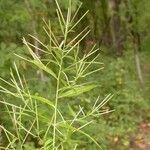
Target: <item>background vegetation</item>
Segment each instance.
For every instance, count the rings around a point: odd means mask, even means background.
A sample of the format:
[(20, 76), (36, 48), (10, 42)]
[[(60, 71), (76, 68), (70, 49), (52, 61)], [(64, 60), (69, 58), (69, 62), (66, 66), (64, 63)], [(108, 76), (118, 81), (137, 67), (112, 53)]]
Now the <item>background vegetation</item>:
[[(93, 124), (83, 130), (90, 135), (100, 144), (102, 149), (116, 150), (125, 149), (129, 149), (137, 131), (139, 124), (150, 121), (150, 97), (149, 93), (150, 87), (150, 64), (149, 60), (150, 52), (149, 50), (150, 40), (149, 28), (150, 24), (150, 1), (144, 0), (72, 0), (71, 5), (73, 15), (76, 11), (82, 2), (83, 3), (73, 22), (78, 22), (83, 15), (86, 14), (74, 30), (74, 33), (68, 35), (67, 40), (70, 41), (89, 25), (90, 33), (80, 42), (79, 55), (81, 58), (88, 55), (94, 44), (96, 43), (95, 49), (100, 48), (92, 55), (92, 59), (97, 57), (97, 62), (104, 62), (104, 69), (83, 79), (79, 83), (83, 82), (90, 83), (94, 81), (98, 86), (90, 91), (88, 90), (74, 98), (69, 98), (69, 102), (65, 101), (61, 102), (60, 108), (62, 112), (66, 117), (70, 118), (76, 109), (77, 111), (80, 105), (88, 112), (99, 95), (100, 102), (107, 97), (110, 92), (113, 96), (106, 105), (102, 107), (102, 111), (107, 110), (115, 110), (115, 111), (96, 117), (92, 117)], [(56, 82), (42, 71), (42, 67), (38, 69), (34, 66), (14, 55), (16, 54), (28, 59), (31, 58), (26, 42), (21, 40), (24, 38), (35, 46), (33, 48), (34, 54), (43, 60), (47, 59), (47, 55), (42, 53), (37, 47), (42, 49), (42, 45), (35, 39), (39, 39), (43, 43), (48, 43), (49, 39), (46, 35), (43, 26), (50, 21), (53, 32), (58, 36), (56, 36), (61, 48), (61, 43), (64, 39), (65, 35), (61, 35), (61, 28), (59, 24), (56, 10), (57, 6), (55, 0), (24, 0), (20, 1), (14, 0), (0, 0), (0, 73), (1, 81), (0, 85), (8, 90), (8, 85), (3, 80), (7, 81), (11, 79), (15, 81), (9, 73), (19, 70), (19, 74), (25, 78), (31, 92), (35, 96), (41, 95), (49, 99), (54, 98)], [(19, 106), (23, 103), (16, 101), (18, 99), (6, 94), (1, 93), (0, 98), (1, 103), (0, 106), (0, 145), (2, 148), (11, 145), (6, 136), (4, 128), (13, 132), (12, 122), (7, 115), (14, 114), (13, 107), (6, 105), (6, 102)], [(75, 138), (79, 144), (75, 149), (99, 149), (95, 142), (86, 137), (76, 134)], [(39, 149), (44, 147), (40, 139), (29, 137), (24, 143), (24, 148), (29, 149)], [(48, 116), (52, 113), (44, 103), (37, 104), (39, 114)], [(69, 5), (69, 0), (57, 0), (66, 19)], [(76, 141), (71, 141), (72, 137), (64, 143), (64, 149), (73, 149), (69, 143)], [(88, 68), (88, 71), (97, 70), (95, 63), (93, 66)], [(57, 73), (57, 67), (52, 64), (52, 70)], [(43, 127), (38, 133), (45, 129), (42, 120), (40, 126)], [(20, 149), (18, 140), (16, 143), (15, 149)], [(69, 59), (68, 62), (64, 62), (64, 68), (70, 64)], [(68, 76), (70, 77), (75, 73), (73, 69)], [(25, 126), (28, 120), (25, 116), (24, 121)], [(28, 34), (32, 34), (35, 38), (28, 36)], [(18, 74), (14, 73), (14, 77), (17, 78)], [(75, 38), (74, 43), (79, 41)], [(25, 131), (22, 131), (22, 137)], [(85, 32), (80, 38), (86, 34)], [(70, 111), (66, 111), (69, 107)], [(55, 55), (59, 57), (57, 53)], [(33, 109), (36, 111), (36, 107)]]

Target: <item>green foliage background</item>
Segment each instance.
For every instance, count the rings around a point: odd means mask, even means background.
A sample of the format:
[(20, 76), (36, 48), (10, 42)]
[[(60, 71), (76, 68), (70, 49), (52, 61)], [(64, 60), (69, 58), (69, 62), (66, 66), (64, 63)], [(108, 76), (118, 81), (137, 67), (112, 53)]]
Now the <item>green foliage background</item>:
[[(82, 47), (88, 49), (92, 48), (86, 42), (92, 40), (97, 43), (97, 47), (100, 47), (100, 56), (99, 60), (104, 63), (105, 68), (101, 71), (93, 75), (85, 80), (90, 81), (94, 80), (100, 86), (89, 93), (85, 93), (77, 97), (76, 101), (72, 101), (68, 104), (75, 108), (82, 103), (87, 110), (99, 94), (101, 100), (108, 94), (111, 93), (115, 95), (104, 108), (114, 109), (115, 111), (95, 119), (95, 123), (93, 126), (85, 129), (99, 142), (102, 143), (104, 149), (110, 149), (114, 150), (127, 149), (130, 145), (130, 135), (136, 131), (139, 123), (144, 120), (150, 120), (150, 114), (148, 113), (150, 110), (150, 97), (149, 93), (150, 87), (150, 64), (149, 60), (150, 52), (149, 48), (150, 42), (149, 25), (150, 27), (150, 1), (146, 0), (132, 0), (131, 3), (136, 4), (138, 16), (137, 15), (138, 25), (135, 21), (131, 24), (129, 23), (127, 27), (130, 28), (135, 25), (141, 36), (141, 51), (139, 52), (144, 79), (145, 83), (144, 88), (141, 88), (137, 78), (134, 60), (133, 49), (133, 45), (130, 34), (129, 36), (128, 34), (124, 43), (124, 56), (117, 58), (115, 57), (114, 50), (109, 42), (110, 41), (100, 42), (101, 37), (105, 28), (105, 24), (106, 18), (104, 18), (107, 8), (107, 0), (97, 0), (93, 2), (92, 0), (82, 0), (83, 4), (79, 15), (82, 15), (87, 9), (89, 12), (78, 27), (80, 32), (85, 24), (89, 24), (91, 32), (81, 46)], [(21, 60), (14, 55), (14, 53), (23, 56), (28, 57), (29, 54), (22, 42), (22, 37), (26, 37), (29, 41), (33, 41), (28, 37), (28, 33), (32, 34), (31, 24), (32, 18), (25, 5), (24, 1), (12, 0), (1, 0), (0, 3), (0, 77), (6, 78), (6, 80), (10, 78), (10, 68), (14, 69), (13, 66), (14, 60), (19, 68), (20, 73), (26, 75), (27, 81), (31, 81), (29, 84), (31, 90), (37, 94), (39, 93), (50, 98), (49, 95), (53, 94), (53, 83), (50, 78), (42, 82), (38, 78), (34, 67)], [(36, 29), (38, 33), (40, 40), (44, 42), (47, 41), (42, 28), (44, 24), (42, 20), (44, 18), (47, 22), (50, 18), (55, 31), (59, 36), (60, 32), (60, 28), (57, 23), (56, 6), (55, 2), (52, 0), (32, 0), (30, 1), (33, 12), (33, 16), (37, 24)], [(119, 15), (123, 21), (125, 20), (126, 6), (121, 2)], [(59, 0), (59, 2), (64, 14), (67, 12), (68, 0)], [(89, 141), (79, 149), (96, 149), (95, 145)], [(11, 128), (6, 116), (1, 115), (0, 120), (1, 124), (7, 124), (8, 128)], [(33, 139), (31, 142), (25, 145), (25, 149), (35, 149), (35, 143)], [(48, 108), (45, 106), (41, 106), (41, 114), (46, 113), (48, 116)], [(72, 6), (74, 11), (81, 1), (77, 0), (74, 0)], [(64, 109), (64, 114), (67, 106), (66, 101), (61, 105)], [(0, 138), (0, 145), (7, 142)], [(115, 137), (119, 139), (117, 142), (113, 142)], [(3, 114), (4, 109), (0, 109), (0, 114)], [(132, 15), (133, 13), (132, 4), (130, 10)], [(126, 30), (122, 32), (126, 35)], [(3, 134), (0, 129), (0, 135)], [(84, 52), (80, 51), (81, 55)], [(4, 107), (1, 103), (0, 106)]]

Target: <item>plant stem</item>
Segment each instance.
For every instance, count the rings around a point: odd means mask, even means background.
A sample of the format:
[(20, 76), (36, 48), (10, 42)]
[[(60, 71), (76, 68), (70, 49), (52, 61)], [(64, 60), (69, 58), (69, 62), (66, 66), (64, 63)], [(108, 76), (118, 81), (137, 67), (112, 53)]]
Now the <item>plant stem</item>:
[[(55, 103), (54, 118), (54, 126), (53, 130), (54, 128), (53, 133), (53, 149), (55, 149), (56, 136), (56, 132), (57, 116), (57, 109), (58, 105), (59, 91), (60, 81), (60, 77), (62, 69), (64, 55), (64, 51), (67, 39), (68, 32), (70, 20), (71, 14), (71, 9), (68, 9), (67, 18), (66, 22), (65, 23), (65, 28), (63, 45), (62, 50), (62, 56), (60, 62), (58, 74), (57, 81), (56, 94), (55, 99)], [(62, 18), (63, 20), (63, 17)]]
[(62, 68), (63, 58), (63, 56), (60, 61), (59, 69), (58, 73), (57, 82), (56, 91), (55, 102), (54, 117), (54, 121), (53, 136), (53, 149), (55, 149), (56, 134), (56, 130), (57, 118), (57, 113), (58, 101), (59, 93), (60, 79), (61, 72)]

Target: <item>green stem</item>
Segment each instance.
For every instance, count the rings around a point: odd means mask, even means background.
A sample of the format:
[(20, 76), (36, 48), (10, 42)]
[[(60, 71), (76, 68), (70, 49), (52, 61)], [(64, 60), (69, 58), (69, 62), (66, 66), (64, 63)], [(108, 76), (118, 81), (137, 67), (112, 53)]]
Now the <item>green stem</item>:
[(64, 41), (64, 46), (62, 48), (62, 56), (60, 62), (58, 75), (57, 80), (56, 94), (55, 99), (55, 104), (54, 117), (54, 121), (53, 136), (53, 149), (55, 149), (56, 135), (56, 131), (57, 117), (57, 109), (58, 105), (59, 91), (60, 81), (60, 77), (62, 69), (63, 60), (64, 56), (64, 51), (67, 39), (69, 25), (71, 12), (70, 11), (72, 10), (68, 9), (67, 19), (66, 22), (65, 26)]
[(57, 84), (56, 91), (55, 102), (54, 117), (54, 121), (53, 136), (53, 149), (55, 149), (56, 134), (56, 130), (57, 118), (57, 111), (58, 103), (59, 91), (60, 81), (60, 77), (62, 69), (63, 57), (61, 57), (60, 65), (57, 79)]

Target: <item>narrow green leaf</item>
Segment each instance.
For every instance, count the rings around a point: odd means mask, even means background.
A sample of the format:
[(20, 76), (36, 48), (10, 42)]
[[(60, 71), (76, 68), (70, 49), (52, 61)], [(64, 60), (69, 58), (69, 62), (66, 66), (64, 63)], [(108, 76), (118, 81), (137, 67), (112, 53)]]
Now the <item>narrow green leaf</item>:
[(46, 72), (51, 75), (56, 79), (57, 79), (57, 78), (54, 72), (49, 68), (43, 64), (43, 63), (36, 60), (31, 60), (30, 62), (37, 66), (38, 67)]
[(60, 94), (59, 98), (66, 97), (71, 97), (76, 96), (85, 92), (87, 92), (97, 87), (97, 85), (93, 84), (89, 84), (91, 85), (83, 85), (76, 87), (74, 87), (74, 88)]
[(74, 111), (70, 105), (68, 104), (69, 111), (74, 118), (76, 115), (75, 111)]
[(30, 98), (37, 100), (41, 102), (49, 105), (50, 106), (54, 108), (55, 107), (53, 103), (49, 100), (45, 98), (40, 96), (34, 95), (23, 94), (24, 97), (30, 97), (28, 98), (32, 97)]

